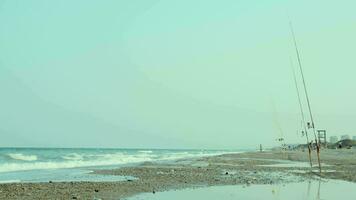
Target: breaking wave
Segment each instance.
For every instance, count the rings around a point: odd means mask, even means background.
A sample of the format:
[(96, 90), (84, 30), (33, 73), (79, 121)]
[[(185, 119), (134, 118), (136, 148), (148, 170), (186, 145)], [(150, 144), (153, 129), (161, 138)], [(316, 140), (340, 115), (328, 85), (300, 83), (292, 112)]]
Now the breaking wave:
[(118, 165), (122, 164), (142, 162), (147, 161), (151, 161), (151, 159), (146, 157), (147, 158), (133, 157), (134, 156), (125, 157), (117, 158), (119, 157), (109, 159), (105, 159), (105, 157), (108, 158), (108, 156), (104, 156), (103, 159), (93, 160), (77, 160), (55, 161), (46, 161), (30, 163), (8, 163), (0, 164), (0, 172), (4, 172), (21, 171), (29, 170), (50, 169), (58, 169), (71, 168), (84, 167), (103, 166)]
[(153, 151), (149, 150), (141, 150), (137, 152), (142, 153), (150, 154), (154, 152)]
[(29, 161), (35, 161), (37, 160), (37, 156), (35, 155), (26, 155), (19, 153), (11, 153), (7, 155), (9, 156), (9, 157), (16, 160)]
[(144, 162), (165, 161), (177, 160), (181, 159), (221, 154), (224, 152), (211, 152), (197, 151), (193, 152), (187, 151), (172, 151), (168, 152), (160, 151), (138, 151), (134, 153), (120, 152), (91, 151), (85, 152), (81, 151), (61, 153), (54, 150), (50, 154), (46, 153), (42, 155), (42, 151), (38, 151), (38, 155), (41, 155), (41, 159), (38, 160), (36, 155), (27, 155), (19, 153), (10, 153), (6, 154), (12, 159), (18, 160), (16, 161), (11, 161), (0, 162), (0, 172), (9, 172), (33, 170), (54, 169), (59, 169), (102, 166), (118, 166), (126, 164), (132, 164)]
[(82, 160), (83, 158), (83, 156), (79, 154), (75, 153), (72, 153), (67, 155), (61, 156), (61, 157), (66, 160)]

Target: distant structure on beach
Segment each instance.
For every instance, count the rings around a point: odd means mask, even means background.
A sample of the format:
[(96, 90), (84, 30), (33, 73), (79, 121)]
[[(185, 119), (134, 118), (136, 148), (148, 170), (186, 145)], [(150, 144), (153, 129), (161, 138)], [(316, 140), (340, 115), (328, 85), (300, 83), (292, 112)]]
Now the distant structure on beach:
[(338, 142), (338, 137), (336, 136), (331, 136), (329, 140), (329, 142), (333, 144), (337, 142)]
[(350, 140), (350, 136), (348, 135), (342, 135), (341, 138), (341, 140)]

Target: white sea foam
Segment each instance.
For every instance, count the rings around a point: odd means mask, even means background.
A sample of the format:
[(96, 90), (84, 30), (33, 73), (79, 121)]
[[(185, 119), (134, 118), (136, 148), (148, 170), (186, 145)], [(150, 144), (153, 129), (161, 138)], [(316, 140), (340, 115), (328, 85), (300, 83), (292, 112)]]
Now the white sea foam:
[(105, 166), (116, 165), (131, 163), (136, 163), (153, 160), (149, 157), (144, 157), (128, 155), (122, 156), (114, 155), (107, 155), (100, 158), (85, 161), (81, 160), (69, 160), (53, 162), (54, 161), (47, 161), (28, 163), (6, 163), (0, 164), (0, 172), (6, 172), (21, 171), (30, 170), (51, 169), (74, 168), (79, 167)]
[(221, 155), (222, 153), (223, 152), (218, 153), (218, 152), (213, 153), (199, 152), (195, 153), (183, 152), (178, 152), (174, 153), (170, 153), (161, 158), (160, 160), (167, 160), (165, 161), (178, 160), (182, 159), (197, 158), (201, 157), (210, 156)]
[(26, 155), (19, 153), (11, 153), (7, 155), (9, 156), (9, 157), (16, 160), (29, 161), (35, 161), (37, 160), (37, 156), (35, 155)]
[(72, 153), (64, 156), (60, 156), (64, 159), (67, 160), (83, 160), (83, 155), (81, 155), (76, 153)]
[(142, 153), (150, 154), (154, 152), (153, 151), (149, 150), (141, 150), (137, 152)]
[(10, 158), (27, 161), (33, 161), (31, 162), (21, 162), (23, 163), (12, 162), (0, 163), (0, 172), (6, 172), (23, 171), (30, 170), (53, 169), (57, 169), (74, 168), (83, 167), (106, 166), (110, 166), (127, 164), (144, 162), (151, 161), (163, 161), (176, 160), (188, 158), (216, 155), (222, 154), (224, 152), (187, 152), (180, 152), (158, 153), (159, 154), (142, 152), (135, 154), (128, 154), (120, 152), (114, 153), (91, 154), (79, 153), (69, 153), (66, 155), (59, 156), (63, 159), (61, 160), (49, 160), (37, 161), (37, 156), (33, 155), (13, 154), (9, 154)]
[(0, 184), (9, 183), (19, 183), (22, 181), (17, 179), (15, 180), (0, 180)]

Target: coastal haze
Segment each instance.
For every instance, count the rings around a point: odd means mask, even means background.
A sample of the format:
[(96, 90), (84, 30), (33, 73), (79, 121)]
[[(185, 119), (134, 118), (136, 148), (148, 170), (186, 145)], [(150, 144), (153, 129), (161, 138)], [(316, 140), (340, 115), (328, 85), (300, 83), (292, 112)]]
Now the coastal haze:
[(0, 88), (1, 92), (0, 105), (1, 136), (0, 147), (98, 147), (143, 148), (250, 148), (258, 145), (273, 146), (279, 144), (274, 140), (283, 135), (287, 143), (298, 143), (306, 141), (297, 132), (300, 128), (300, 115), (290, 65), (290, 58), (297, 67), (289, 27), (289, 19), (293, 22), (301, 51), (317, 128), (327, 129), (329, 135), (356, 134), (355, 96), (353, 92), (356, 83), (354, 78), (356, 62), (353, 55), (356, 45), (353, 38), (356, 33), (354, 9), (356, 3), (352, 1), (333, 2), (319, 1), (271, 1), (267, 2), (215, 1), (50, 1), (12, 1), (0, 0)]
[(38, 200), (57, 199), (135, 200), (174, 199), (284, 199), (320, 200), (353, 199), (356, 180), (356, 112), (355, 77), (356, 28), (355, 1), (288, 0), (242, 1), (224, 0), (220, 1), (104, 0), (51, 0), (0, 0), (0, 199)]

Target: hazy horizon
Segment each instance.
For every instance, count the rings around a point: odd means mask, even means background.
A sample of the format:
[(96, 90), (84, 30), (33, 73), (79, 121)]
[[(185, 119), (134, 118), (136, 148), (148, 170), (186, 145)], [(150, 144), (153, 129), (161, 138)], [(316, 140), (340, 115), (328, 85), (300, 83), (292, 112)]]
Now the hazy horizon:
[(290, 65), (290, 58), (297, 67), (294, 49), (289, 28), (289, 20), (293, 23), (299, 46), (317, 129), (326, 129), (328, 136), (356, 135), (356, 96), (353, 92), (356, 84), (355, 73), (356, 27), (354, 10), (356, 2), (348, 0), (342, 2), (275, 0), (261, 2), (219, 1), (176, 1), (140, 0), (122, 1), (109, 0), (103, 1), (34, 1), (0, 0), (0, 132), (1, 136), (0, 147), (75, 147), (189, 149), (239, 149), (278, 145), (277, 138), (283, 136), (287, 143), (304, 143), (305, 139), (296, 132), (301, 129), (301, 117)]

